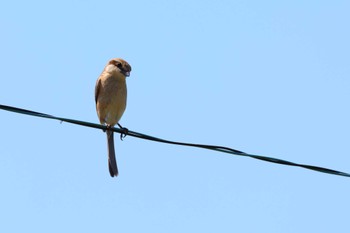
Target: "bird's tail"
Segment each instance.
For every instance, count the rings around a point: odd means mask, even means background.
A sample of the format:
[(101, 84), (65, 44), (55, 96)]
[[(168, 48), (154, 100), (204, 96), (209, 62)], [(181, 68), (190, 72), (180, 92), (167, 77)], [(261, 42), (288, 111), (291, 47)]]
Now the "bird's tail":
[(106, 132), (107, 136), (108, 148), (108, 162), (109, 170), (111, 177), (117, 176), (118, 174), (117, 162), (116, 161), (114, 145), (114, 139), (113, 135), (114, 135), (113, 131), (107, 130)]

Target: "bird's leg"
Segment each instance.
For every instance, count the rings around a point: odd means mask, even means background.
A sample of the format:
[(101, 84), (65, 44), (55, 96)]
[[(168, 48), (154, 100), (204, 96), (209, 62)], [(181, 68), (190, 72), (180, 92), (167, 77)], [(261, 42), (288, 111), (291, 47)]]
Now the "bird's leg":
[(119, 127), (120, 127), (122, 132), (121, 131), (120, 138), (122, 141), (124, 137), (125, 138), (128, 133), (128, 129), (124, 127), (123, 127), (118, 123), (117, 123)]
[[(109, 131), (110, 128), (111, 130), (112, 126), (108, 124), (106, 124), (106, 129), (102, 129), (103, 131), (104, 132)], [(100, 123), (103, 125), (104, 125), (104, 123)]]

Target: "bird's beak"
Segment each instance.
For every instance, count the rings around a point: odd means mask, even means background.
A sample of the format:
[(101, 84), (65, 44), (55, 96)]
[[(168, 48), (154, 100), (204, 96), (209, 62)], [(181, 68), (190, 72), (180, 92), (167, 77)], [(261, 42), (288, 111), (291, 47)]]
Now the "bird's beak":
[(126, 77), (129, 77), (130, 76), (130, 72), (126, 72), (124, 73)]

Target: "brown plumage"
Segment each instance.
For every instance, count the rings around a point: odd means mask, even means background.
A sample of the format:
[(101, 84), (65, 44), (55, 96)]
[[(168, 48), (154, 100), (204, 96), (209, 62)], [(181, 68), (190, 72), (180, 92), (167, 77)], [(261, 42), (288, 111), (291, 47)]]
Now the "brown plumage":
[[(96, 110), (101, 124), (105, 124), (109, 127), (114, 127), (118, 123), (124, 112), (126, 107), (127, 96), (126, 77), (130, 76), (131, 67), (126, 61), (120, 58), (114, 58), (109, 61), (105, 67), (103, 71), (97, 80), (95, 88), (95, 94)], [(108, 162), (110, 175), (113, 177), (118, 175), (118, 170), (115, 155), (113, 135), (113, 131), (107, 130), (108, 154)]]

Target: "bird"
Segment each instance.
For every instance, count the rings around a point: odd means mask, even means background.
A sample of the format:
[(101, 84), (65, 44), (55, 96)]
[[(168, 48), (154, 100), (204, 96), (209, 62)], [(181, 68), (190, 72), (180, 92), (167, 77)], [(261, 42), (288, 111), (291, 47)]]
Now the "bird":
[(130, 77), (131, 67), (128, 62), (120, 58), (114, 58), (109, 60), (101, 74), (96, 81), (95, 90), (95, 99), (97, 115), (101, 124), (107, 126), (106, 135), (107, 135), (108, 155), (108, 164), (110, 176), (114, 177), (118, 176), (118, 169), (115, 155), (114, 144), (113, 131), (108, 130), (117, 124), (126, 133), (127, 129), (122, 127), (119, 122), (126, 108), (127, 100), (127, 92), (126, 79), (129, 75)]

